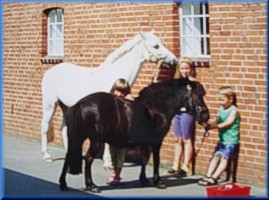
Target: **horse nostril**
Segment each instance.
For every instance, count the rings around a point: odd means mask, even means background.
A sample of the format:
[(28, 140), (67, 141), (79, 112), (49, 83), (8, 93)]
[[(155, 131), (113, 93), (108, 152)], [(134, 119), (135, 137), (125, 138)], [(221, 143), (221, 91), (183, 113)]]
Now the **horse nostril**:
[(201, 117), (200, 118), (201, 122), (207, 122), (210, 118), (209, 112), (205, 110), (201, 112), (200, 115)]
[(210, 115), (208, 114), (206, 114), (206, 118), (205, 116), (206, 120), (206, 122), (210, 119)]

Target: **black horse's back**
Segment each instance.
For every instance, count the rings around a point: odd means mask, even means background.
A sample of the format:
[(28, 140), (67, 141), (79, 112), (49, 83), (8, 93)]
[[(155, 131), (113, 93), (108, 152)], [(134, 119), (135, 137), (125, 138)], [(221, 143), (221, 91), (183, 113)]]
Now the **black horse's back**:
[(109, 93), (102, 92), (98, 92), (87, 96), (79, 101), (76, 105), (71, 108), (68, 115), (73, 115), (73, 113), (77, 111), (74, 109), (80, 109), (80, 118), (76, 118), (81, 121), (81, 125), (83, 128), (83, 132), (85, 137), (89, 137), (91, 139), (95, 139), (99, 141), (116, 144), (120, 144), (125, 142), (126, 138), (126, 134), (131, 125), (130, 122), (132, 118), (133, 110), (132, 108), (133, 104), (131, 101), (125, 100)]

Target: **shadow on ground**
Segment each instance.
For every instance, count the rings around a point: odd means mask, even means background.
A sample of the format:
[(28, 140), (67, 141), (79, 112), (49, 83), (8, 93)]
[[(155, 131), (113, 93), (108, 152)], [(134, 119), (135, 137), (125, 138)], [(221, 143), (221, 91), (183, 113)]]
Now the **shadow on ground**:
[(50, 197), (57, 196), (57, 197), (61, 196), (66, 197), (66, 196), (70, 197), (74, 196), (87, 197), (94, 197), (95, 195), (81, 191), (75, 189), (69, 188), (69, 191), (65, 192), (60, 191), (58, 184), (57, 184), (43, 180), (27, 175), (13, 171), (8, 169), (4, 169), (5, 177), (5, 193), (4, 197), (7, 198), (21, 197), (30, 196), (34, 197), (35, 196), (39, 198), (40, 197)]
[[(168, 187), (175, 187), (180, 186), (197, 183), (199, 179), (200, 178), (194, 179), (186, 179), (181, 177), (177, 177), (172, 175), (167, 175), (165, 176), (161, 176), (161, 178), (167, 186)], [(138, 179), (133, 181), (123, 181), (120, 186), (119, 184), (117, 187), (113, 186), (105, 185), (107, 186), (101, 186), (99, 187), (101, 190), (105, 190), (122, 189), (128, 189), (141, 188), (143, 187)], [(154, 187), (153, 184), (153, 179), (149, 177), (150, 183), (151, 185), (147, 187)]]

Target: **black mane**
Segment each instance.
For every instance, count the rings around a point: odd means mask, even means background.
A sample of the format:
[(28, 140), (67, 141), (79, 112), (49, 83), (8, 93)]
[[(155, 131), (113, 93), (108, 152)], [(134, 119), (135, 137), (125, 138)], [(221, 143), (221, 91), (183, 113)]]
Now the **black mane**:
[(154, 97), (165, 98), (167, 94), (169, 94), (173, 90), (181, 87), (185, 87), (189, 84), (193, 88), (195, 88), (196, 82), (192, 81), (188, 80), (190, 79), (185, 79), (184, 78), (180, 79), (173, 79), (162, 82), (155, 83), (146, 87), (140, 91), (138, 99), (140, 99), (140, 100)]

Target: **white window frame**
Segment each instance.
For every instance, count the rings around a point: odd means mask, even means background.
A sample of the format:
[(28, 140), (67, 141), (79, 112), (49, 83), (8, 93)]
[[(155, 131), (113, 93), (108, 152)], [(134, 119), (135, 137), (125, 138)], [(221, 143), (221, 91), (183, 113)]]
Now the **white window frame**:
[[(209, 43), (206, 42), (210, 40), (210, 33), (206, 34), (206, 30), (209, 29), (206, 19), (208, 18), (208, 22), (209, 20), (209, 12), (207, 15), (206, 10), (206, 3), (198, 2), (185, 2), (187, 3), (182, 2), (180, 5), (179, 9), (180, 21), (180, 41), (181, 51), (180, 53), (181, 57), (186, 57), (190, 58), (194, 61), (209, 61), (210, 57), (210, 47)], [(202, 24), (198, 24), (203, 26), (204, 33), (202, 33), (202, 30), (198, 30), (195, 25), (194, 21), (196, 20), (194, 19), (202, 19)], [(194, 4), (201, 4), (202, 6), (202, 13), (200, 14), (195, 14), (194, 11)], [(185, 4), (190, 6), (190, 14), (184, 14), (183, 7), (184, 3)], [(184, 29), (184, 20), (186, 21), (191, 33), (183, 34), (188, 31)], [(187, 38), (188, 42), (183, 41)], [(205, 52), (202, 52), (202, 43), (203, 45), (203, 51)], [(203, 43), (200, 41), (204, 41)]]
[[(47, 45), (48, 49), (47, 50), (48, 56), (64, 56), (64, 14), (63, 9), (59, 8), (57, 8), (52, 10), (51, 10), (48, 15), (47, 28), (48, 26)], [(57, 21), (57, 15), (61, 13), (59, 12), (63, 13), (61, 15), (61, 21)], [(52, 17), (54, 12), (55, 14), (54, 20)], [(61, 31), (59, 31), (59, 26), (61, 29)]]

